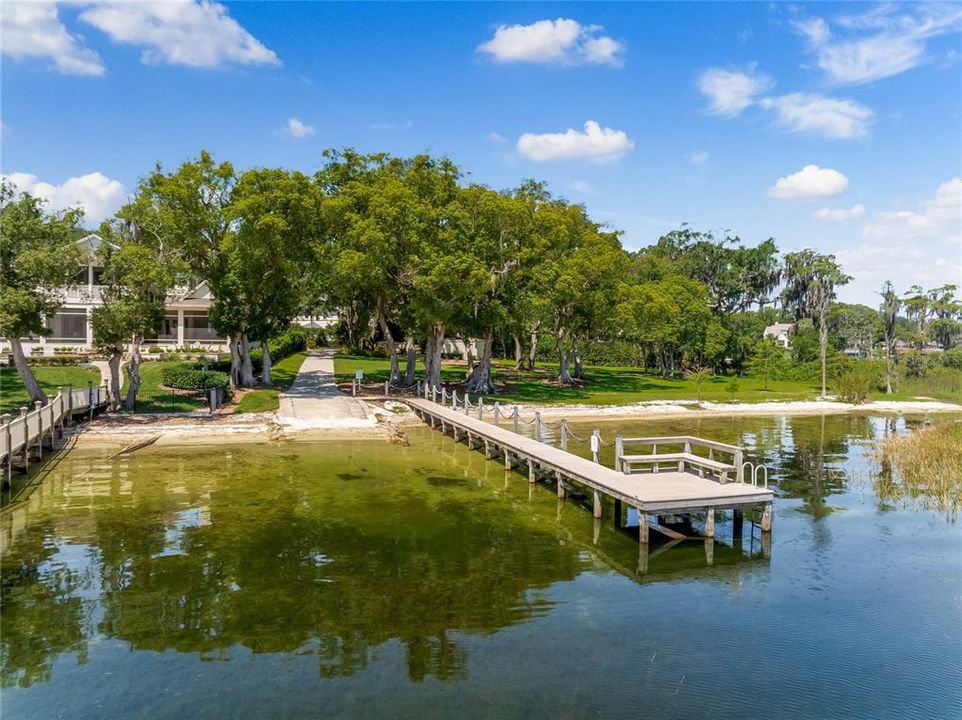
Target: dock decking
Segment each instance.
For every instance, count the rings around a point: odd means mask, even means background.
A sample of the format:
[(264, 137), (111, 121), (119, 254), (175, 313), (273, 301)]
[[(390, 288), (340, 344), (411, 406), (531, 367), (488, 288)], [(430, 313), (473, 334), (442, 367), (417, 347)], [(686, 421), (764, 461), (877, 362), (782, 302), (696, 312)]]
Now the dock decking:
[[(637, 508), (644, 515), (686, 514), (695, 511), (707, 511), (710, 519), (713, 511), (731, 509), (737, 512), (756, 507), (763, 509), (762, 530), (767, 533), (771, 527), (771, 505), (774, 494), (770, 489), (743, 482), (723, 483), (690, 472), (668, 471), (640, 474), (624, 474), (587, 459), (479, 419), (470, 417), (458, 410), (424, 399), (404, 399), (415, 413), (431, 426), (444, 432), (451, 431), (457, 441), (463, 436), (470, 446), (478, 445), (490, 459), (496, 452), (504, 456), (506, 469), (516, 463), (527, 463), (530, 481), (535, 482), (538, 470), (553, 473), (559, 484), (559, 495), (563, 495), (565, 482), (576, 482), (594, 491), (594, 517), (601, 517), (601, 497), (605, 495), (617, 502)], [(648, 542), (648, 524), (644, 523), (640, 533), (641, 542)], [(706, 536), (713, 531), (714, 522), (711, 518), (706, 524)]]

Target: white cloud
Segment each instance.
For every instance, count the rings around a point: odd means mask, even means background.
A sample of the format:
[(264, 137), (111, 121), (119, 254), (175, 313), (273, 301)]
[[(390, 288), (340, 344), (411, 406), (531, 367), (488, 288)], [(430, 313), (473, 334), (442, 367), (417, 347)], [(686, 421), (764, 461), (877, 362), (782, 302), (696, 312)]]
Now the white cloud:
[(711, 68), (702, 72), (698, 79), (698, 88), (710, 101), (708, 109), (711, 113), (725, 117), (735, 117), (754, 103), (757, 96), (772, 87), (773, 83), (770, 77), (756, 72), (753, 64), (748, 72), (735, 71), (718, 68)]
[(520, 62), (570, 65), (579, 64), (599, 64), (619, 66), (623, 63), (624, 44), (602, 34), (603, 27), (596, 25), (583, 25), (572, 19), (559, 18), (555, 20), (541, 20), (528, 25), (499, 25), (491, 39), (479, 46), (478, 51), (489, 55), (497, 62), (505, 63)]
[(709, 152), (704, 150), (699, 150), (686, 155), (686, 159), (688, 163), (694, 166), (702, 166), (709, 160), (710, 156)]
[(864, 224), (862, 243), (855, 247), (837, 252), (837, 258), (855, 279), (853, 285), (867, 290), (876, 291), (886, 279), (895, 281), (900, 289), (904, 290), (915, 284), (925, 287), (937, 287), (947, 283), (962, 284), (962, 179), (956, 177), (941, 184), (932, 198), (921, 203), (916, 208), (877, 213)]
[(580, 194), (585, 195), (594, 195), (595, 193), (594, 188), (587, 181), (579, 179), (571, 183), (571, 189)]
[(487, 140), (493, 143), (502, 144), (507, 142), (507, 138), (497, 132), (491, 132), (486, 135)]
[(109, 178), (98, 172), (70, 178), (59, 186), (40, 181), (35, 175), (24, 173), (14, 173), (2, 176), (18, 190), (45, 199), (49, 210), (62, 210), (78, 206), (84, 208), (86, 220), (97, 223), (114, 214), (126, 201), (127, 194), (125, 188), (119, 181)]
[(622, 131), (600, 126), (597, 122), (590, 120), (585, 123), (583, 132), (568, 128), (564, 133), (525, 133), (517, 140), (517, 150), (523, 156), (534, 161), (546, 161), (562, 159), (589, 159), (603, 161), (615, 159), (634, 148), (634, 142)]
[(918, 4), (907, 13), (899, 14), (894, 5), (877, 6), (858, 15), (839, 18), (835, 23), (849, 33), (846, 37), (837, 37), (821, 17), (795, 22), (796, 29), (808, 39), (811, 51), (815, 54), (818, 66), (834, 84), (858, 84), (867, 83), (899, 74), (929, 61), (926, 51), (928, 38), (959, 31), (962, 26), (962, 9), (955, 5)]
[(866, 209), (865, 205), (861, 204), (857, 204), (850, 208), (823, 208), (818, 210), (814, 213), (814, 217), (818, 220), (836, 222), (843, 222), (861, 218), (865, 215)]
[(838, 139), (846, 139), (862, 137), (866, 134), (873, 114), (869, 108), (850, 100), (840, 100), (812, 94), (793, 93), (787, 95), (765, 98), (759, 101), (760, 107), (774, 112), (779, 126), (791, 132), (806, 132)]
[(303, 138), (313, 135), (315, 131), (314, 127), (301, 121), (297, 118), (292, 117), (287, 120), (286, 132), (292, 137), (297, 138)]
[(962, 179), (957, 177), (942, 183), (938, 188), (934, 197), (924, 202), (919, 210), (902, 210), (879, 213), (866, 223), (863, 233), (866, 239), (883, 242), (898, 241), (915, 241), (923, 239), (941, 239), (962, 249)]
[[(231, 18), (225, 5), (207, 0), (166, 0), (162, 2), (127, 2), (111, 0), (71, 0), (68, 4), (83, 7), (78, 20), (106, 33), (113, 41), (144, 47), (140, 60), (148, 65), (167, 64), (211, 68), (227, 65), (281, 64), (276, 55)], [(84, 45), (79, 35), (69, 32), (58, 16), (57, 3), (40, 0), (35, 2), (5, 2), (1, 16), (3, 54), (19, 59), (25, 57), (45, 57), (54, 60), (54, 69), (61, 73), (79, 75), (102, 75), (106, 70), (97, 53)]]
[(0, 9), (0, 46), (3, 54), (18, 59), (29, 57), (47, 58), (53, 61), (53, 69), (62, 74), (89, 76), (99, 76), (104, 74), (105, 68), (96, 52), (84, 46), (78, 37), (69, 33), (59, 17), (56, 4), (52, 2), (5, 2)]
[(778, 179), (773, 186), (769, 188), (768, 193), (771, 197), (782, 199), (797, 199), (804, 200), (828, 197), (842, 194), (847, 190), (849, 182), (846, 176), (836, 170), (827, 168), (821, 168), (813, 164), (804, 166), (800, 171)]

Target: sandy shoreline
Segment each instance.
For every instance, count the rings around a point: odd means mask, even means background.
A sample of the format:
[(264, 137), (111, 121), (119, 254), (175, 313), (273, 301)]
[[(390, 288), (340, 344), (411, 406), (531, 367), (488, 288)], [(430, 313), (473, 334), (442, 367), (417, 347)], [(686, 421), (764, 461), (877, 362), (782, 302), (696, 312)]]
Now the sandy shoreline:
[[(105, 416), (79, 428), (78, 442), (84, 446), (123, 446), (159, 434), (156, 445), (210, 445), (234, 443), (342, 441), (370, 439), (389, 440), (408, 427), (422, 426), (421, 421), (411, 412), (390, 412), (374, 403), (369, 403), (372, 414), (382, 419), (374, 426), (362, 427), (346, 422), (339, 426), (335, 421), (330, 427), (300, 429), (278, 425), (274, 412), (238, 415), (220, 414), (147, 415)], [(537, 410), (544, 419), (554, 421), (566, 418), (576, 421), (640, 420), (735, 416), (809, 415), (818, 414), (895, 414), (962, 413), (962, 405), (942, 401), (879, 401), (858, 405), (829, 401), (807, 401), (752, 403), (698, 403), (690, 401), (658, 401), (616, 406), (519, 404), (523, 417), (530, 417)]]

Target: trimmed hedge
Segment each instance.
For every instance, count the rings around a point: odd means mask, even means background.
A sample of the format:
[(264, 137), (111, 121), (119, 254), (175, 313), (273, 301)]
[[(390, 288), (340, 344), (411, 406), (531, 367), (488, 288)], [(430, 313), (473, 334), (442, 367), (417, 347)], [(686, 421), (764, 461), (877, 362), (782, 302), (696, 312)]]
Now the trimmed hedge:
[(59, 354), (52, 356), (27, 356), (27, 361), (28, 365), (36, 367), (48, 367), (69, 366), (87, 363), (90, 358), (86, 355), (74, 354), (70, 355), (64, 354)]
[(202, 369), (198, 364), (181, 363), (163, 369), (161, 375), (162, 383), (168, 387), (187, 390), (208, 390), (216, 388), (229, 389), (230, 379), (228, 374), (222, 372)]

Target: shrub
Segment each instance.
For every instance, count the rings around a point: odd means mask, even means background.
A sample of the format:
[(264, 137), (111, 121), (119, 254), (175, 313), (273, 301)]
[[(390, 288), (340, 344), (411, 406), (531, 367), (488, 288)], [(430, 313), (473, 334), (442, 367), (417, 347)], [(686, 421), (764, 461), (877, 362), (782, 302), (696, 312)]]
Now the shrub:
[(962, 370), (962, 347), (958, 348), (955, 348), (944, 351), (941, 356), (942, 364), (946, 367)]
[(35, 367), (44, 367), (69, 366), (82, 364), (88, 362), (88, 356), (76, 354), (70, 355), (62, 354), (51, 356), (32, 356), (27, 359), (29, 365)]
[(833, 380), (832, 387), (838, 400), (844, 402), (857, 405), (867, 402), (873, 390), (877, 389), (879, 382), (879, 375), (876, 368), (871, 365), (864, 364), (855, 366), (841, 374)]
[(225, 373), (212, 370), (205, 370), (197, 365), (186, 363), (179, 363), (163, 369), (161, 375), (162, 382), (166, 387), (188, 390), (207, 390), (217, 388), (221, 388), (228, 392), (230, 383), (229, 376)]
[(905, 376), (909, 378), (919, 378), (924, 377), (928, 369), (926, 359), (921, 353), (915, 351), (904, 357)]

